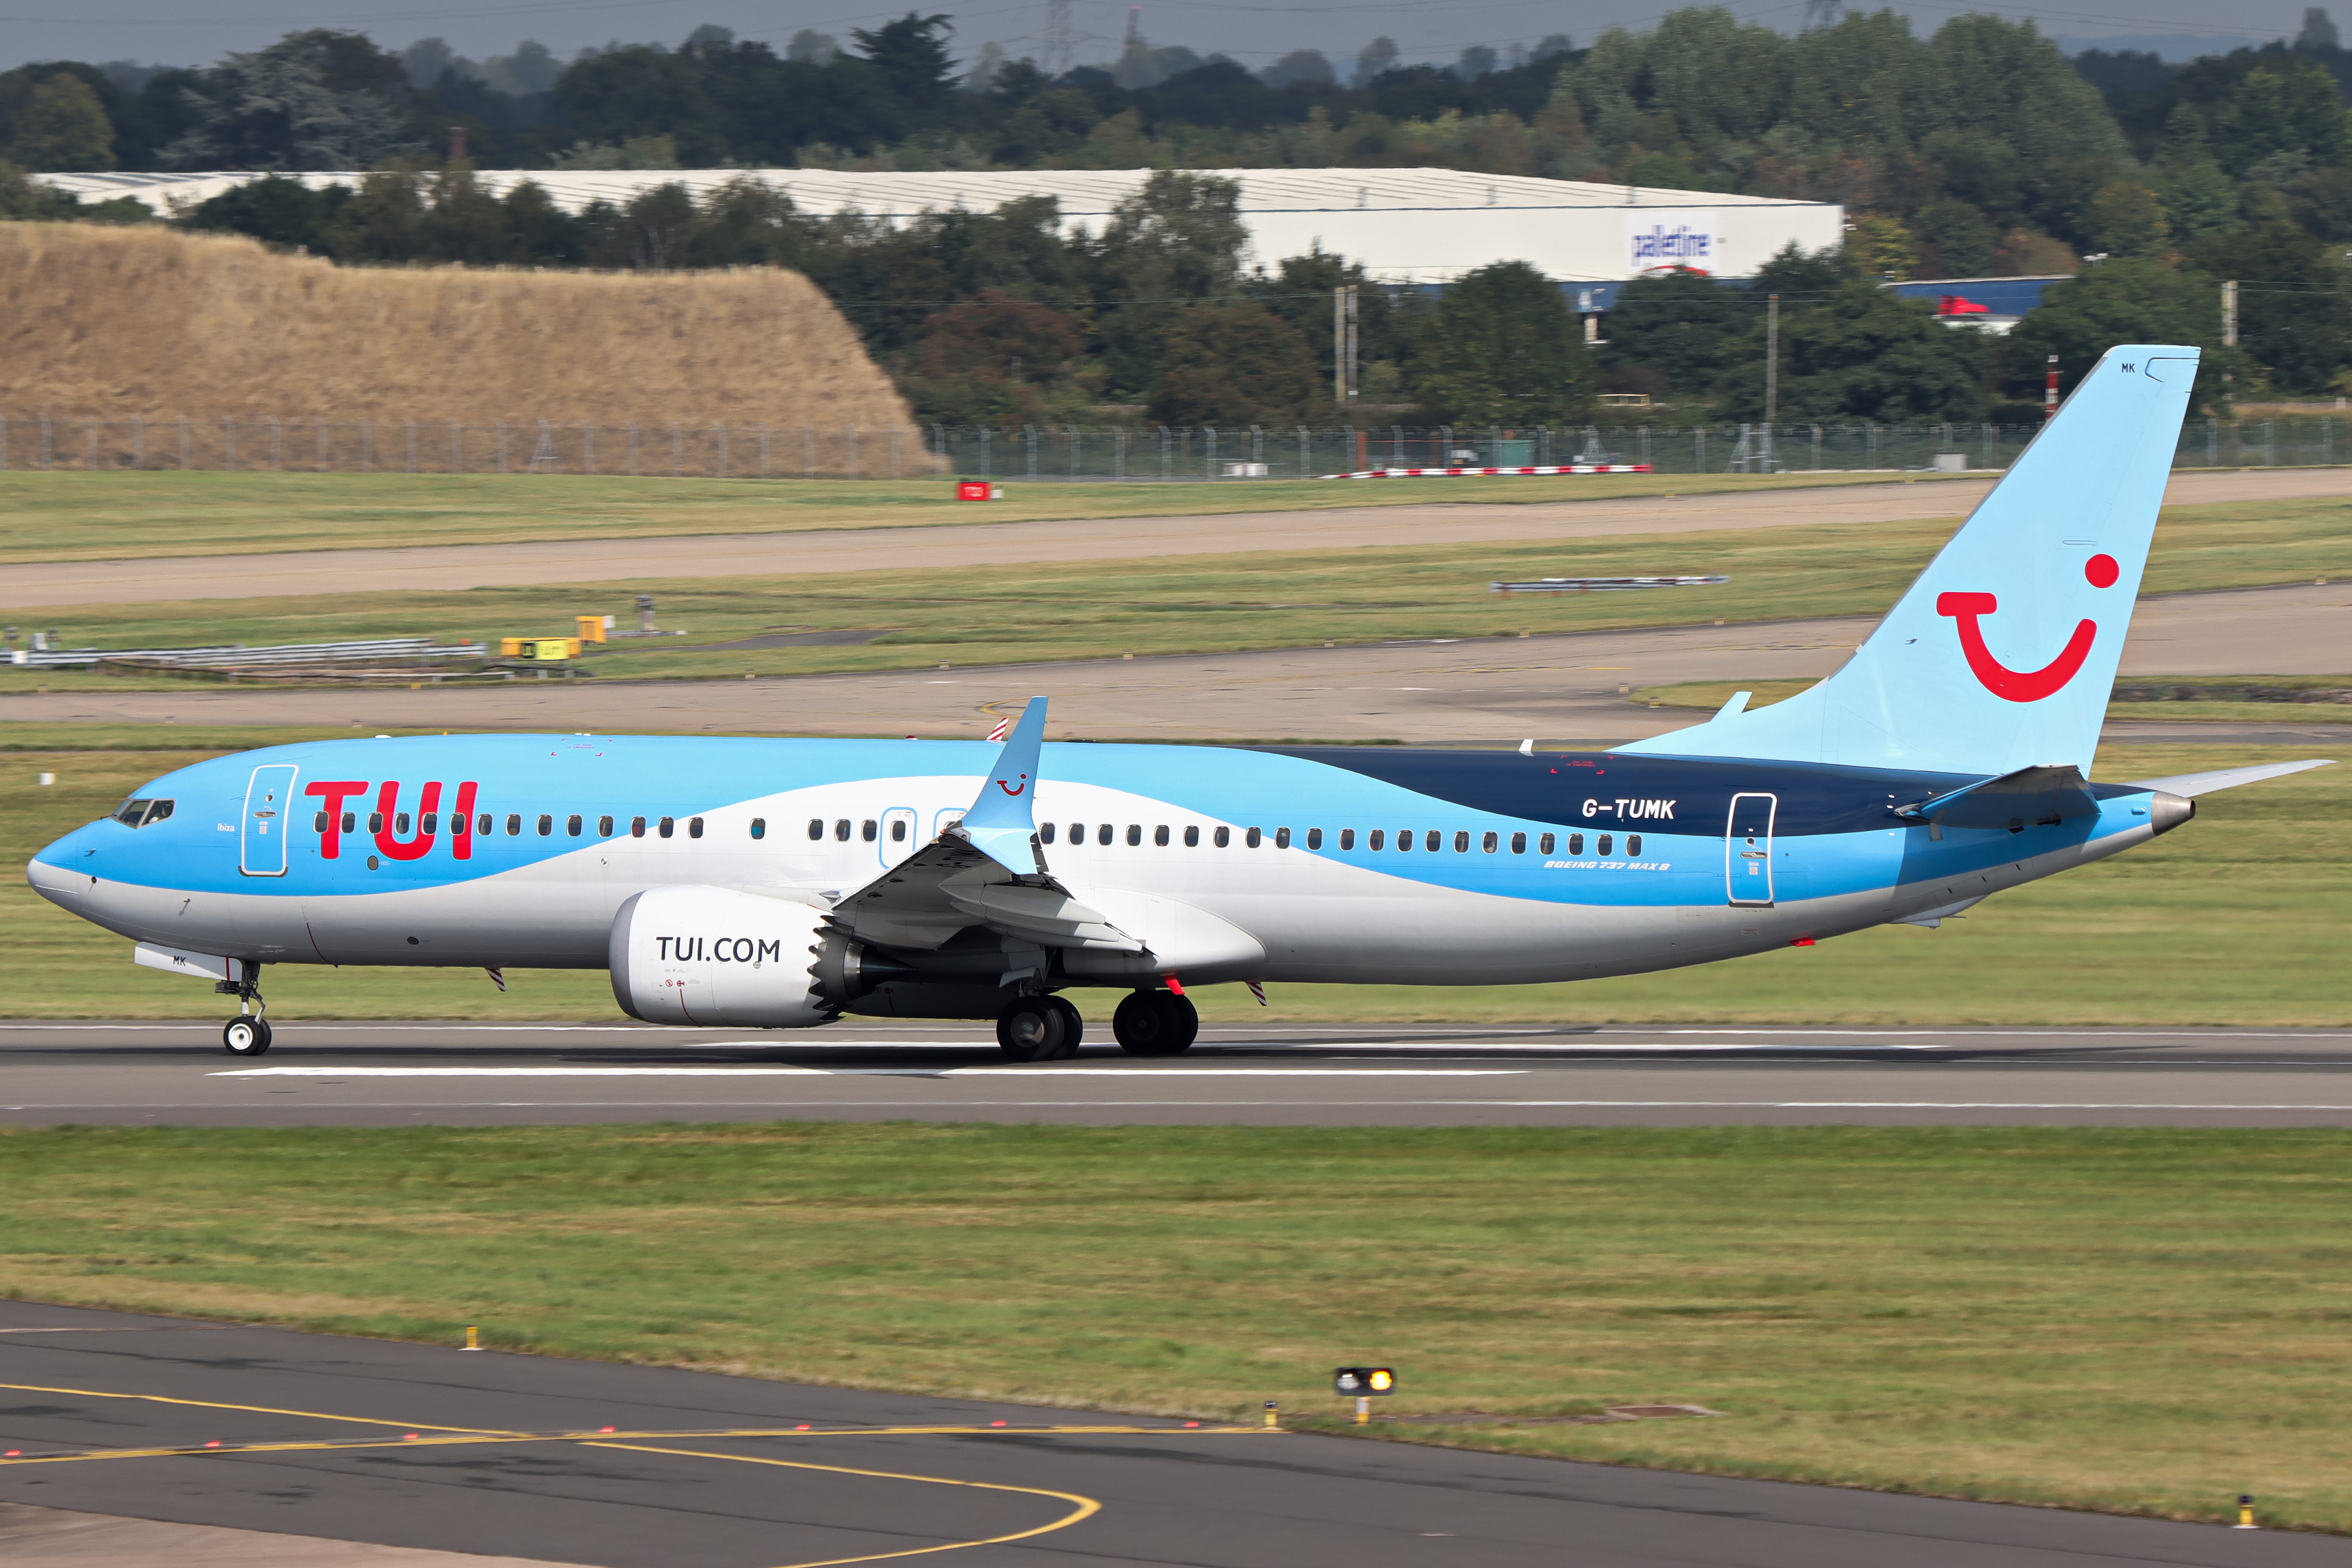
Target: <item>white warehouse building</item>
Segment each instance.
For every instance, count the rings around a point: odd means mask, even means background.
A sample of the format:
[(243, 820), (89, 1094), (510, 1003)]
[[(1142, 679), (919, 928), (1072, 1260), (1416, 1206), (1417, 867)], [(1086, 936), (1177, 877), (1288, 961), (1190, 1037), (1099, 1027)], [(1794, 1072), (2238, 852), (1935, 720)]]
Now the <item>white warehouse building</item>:
[[(1836, 247), (1843, 237), (1843, 208), (1834, 204), (1433, 169), (1321, 169), (1195, 170), (1237, 182), (1255, 263), (1265, 265), (1318, 247), (1361, 264), (1372, 278), (1389, 283), (1440, 283), (1496, 261), (1522, 260), (1562, 282), (1613, 283), (1661, 266), (1682, 264), (1721, 277), (1747, 277), (1790, 243), (1810, 251)], [(869, 216), (905, 218), (930, 210), (991, 210), (1015, 197), (1052, 195), (1068, 224), (1099, 231), (1116, 204), (1136, 193), (1154, 171), (860, 172), (721, 169), (680, 171), (484, 171), (479, 183), (497, 194), (530, 179), (573, 212), (599, 200), (620, 204), (659, 184), (680, 183), (699, 195), (730, 180), (754, 180), (788, 194), (800, 210), (824, 216), (854, 209)], [(49, 174), (34, 177), (89, 201), (131, 195), (167, 216), (261, 175), (239, 173)], [(295, 176), (311, 187), (358, 184), (358, 173), (304, 173)]]

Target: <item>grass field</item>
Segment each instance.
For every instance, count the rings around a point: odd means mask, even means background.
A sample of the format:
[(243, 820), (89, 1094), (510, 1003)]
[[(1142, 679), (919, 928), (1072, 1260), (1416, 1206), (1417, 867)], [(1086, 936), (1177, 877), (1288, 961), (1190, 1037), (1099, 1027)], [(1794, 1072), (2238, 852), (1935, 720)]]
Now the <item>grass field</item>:
[[(1890, 925), (1823, 943), (1692, 969), (1583, 984), (1484, 988), (1276, 985), (1263, 1015), (1239, 985), (1197, 991), (1208, 1016), (1331, 1020), (1612, 1021), (2344, 1026), (2352, 1023), (2352, 994), (2343, 983), (2341, 947), (2352, 922), (2352, 764), (2299, 774), (2205, 798), (2195, 822), (2133, 852), (2001, 895), (1938, 931)], [(16, 990), (8, 1008), (20, 1016), (221, 1017), (229, 1010), (201, 984), (130, 964), (129, 944), (38, 900), (16, 869), (43, 843), (109, 810), (142, 781), (205, 753), (102, 751), (6, 753), (0, 775), (0, 933), (16, 965), (43, 981)], [(334, 1017), (617, 1018), (603, 972), (511, 971), (503, 995), (477, 970), (339, 969), (284, 964), (267, 975), (273, 1016), (288, 1020)], [(2107, 746), (2097, 771), (2106, 780), (2149, 777), (2312, 753), (2273, 748)], [(1077, 990), (1070, 994), (1101, 1035), (1118, 992)], [(43, 770), (58, 775), (55, 787), (35, 784)]]
[(1577, 1414), (1623, 1402), (1700, 1403), (1723, 1418), (1630, 1425), (1375, 1429), (1529, 1454), (2214, 1521), (2251, 1491), (2269, 1525), (2352, 1531), (2352, 1429), (2341, 1411), (2352, 1363), (2351, 1135), (2343, 1132), (2016, 1129), (1380, 1130), (793, 1125), (682, 1128), (0, 1131), (10, 1222), (0, 1233), (0, 1294), (449, 1342), (478, 1323), (494, 1347), (953, 1394), (1237, 1418), (1276, 1398), (1294, 1420), (1336, 1421), (1328, 1369), (1354, 1362), (1396, 1364), (1402, 1386), (1382, 1412)]
[(1315, 510), (1396, 504), (1529, 502), (1722, 493), (1896, 481), (1894, 473), (1817, 476), (1600, 476), (1382, 483), (1251, 482), (1004, 483), (1005, 499), (984, 504), (954, 501), (951, 478), (901, 480), (730, 480), (628, 477), (0, 470), (0, 559), (16, 563), (610, 538), (999, 523), (1022, 521)]
[[(614, 614), (628, 625), (634, 593), (656, 593), (664, 623), (692, 634), (676, 641), (615, 643), (586, 662), (598, 678), (730, 678), (1234, 650), (1407, 638), (1481, 637), (1726, 620), (1735, 623), (1884, 612), (1951, 533), (1954, 519), (1706, 533), (1650, 538), (1190, 556), (935, 572), (873, 572), (803, 578), (756, 577), (197, 602), (70, 609), (40, 619), (73, 646), (257, 645), (412, 634), (454, 638), (569, 633), (573, 614)], [(2352, 575), (2352, 535), (2342, 502), (2182, 507), (2165, 513), (2146, 586), (2152, 594)], [(1502, 597), (1490, 581), (1568, 574), (1727, 574), (1724, 584), (1645, 593)], [(0, 667), (0, 691), (203, 688), (167, 679)], [(861, 629), (878, 634), (863, 645), (717, 650), (709, 645), (769, 635)]]

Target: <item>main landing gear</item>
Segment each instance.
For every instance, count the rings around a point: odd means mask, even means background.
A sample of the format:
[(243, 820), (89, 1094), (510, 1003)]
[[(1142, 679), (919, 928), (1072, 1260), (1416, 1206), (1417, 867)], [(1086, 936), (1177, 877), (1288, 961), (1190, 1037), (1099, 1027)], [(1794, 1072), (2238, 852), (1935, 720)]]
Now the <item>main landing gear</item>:
[(215, 994), (238, 996), (240, 1012), (224, 1026), (223, 1043), (229, 1054), (241, 1057), (262, 1056), (270, 1048), (272, 1031), (262, 1014), (266, 1006), (257, 985), (261, 964), (256, 960), (242, 960), (239, 980), (225, 980), (215, 983)]
[(1113, 1032), (1121, 1048), (1129, 1054), (1146, 1057), (1172, 1056), (1190, 1048), (1197, 1037), (1199, 1021), (1196, 1008), (1186, 996), (1167, 992), (1138, 990), (1122, 1000), (1113, 1015)]
[(1024, 1062), (1061, 1059), (1076, 1055), (1083, 1035), (1083, 1020), (1075, 1005), (1056, 994), (1022, 998), (1006, 1008), (997, 1022), (997, 1034), (1002, 1050), (1012, 1060)]

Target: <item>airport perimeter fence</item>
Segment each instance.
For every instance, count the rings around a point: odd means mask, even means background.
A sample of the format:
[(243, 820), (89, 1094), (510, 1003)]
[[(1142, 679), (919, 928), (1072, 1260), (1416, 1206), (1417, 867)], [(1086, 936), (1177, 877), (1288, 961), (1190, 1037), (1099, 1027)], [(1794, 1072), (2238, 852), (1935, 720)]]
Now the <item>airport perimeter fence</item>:
[[(1451, 426), (874, 426), (712, 423), (276, 419), (108, 419), (37, 415), (0, 416), (0, 468), (616, 475), (778, 479), (900, 479), (947, 475), (1034, 483), (1297, 479), (1386, 469), (1642, 464), (1661, 474), (1999, 470), (2013, 460), (2041, 426), (2009, 425), (1738, 425), (1689, 427), (1623, 426), (1515, 429)], [(2182, 429), (2176, 468), (2321, 466), (2352, 461), (2352, 422), (2321, 415), (2252, 420), (2191, 419)]]

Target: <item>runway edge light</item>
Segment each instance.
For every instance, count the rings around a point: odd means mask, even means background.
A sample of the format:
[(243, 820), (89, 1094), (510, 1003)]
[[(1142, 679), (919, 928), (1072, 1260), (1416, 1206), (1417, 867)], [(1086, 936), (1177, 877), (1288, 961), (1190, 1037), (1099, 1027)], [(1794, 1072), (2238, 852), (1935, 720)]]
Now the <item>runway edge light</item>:
[(1343, 1367), (1334, 1370), (1334, 1392), (1342, 1397), (1352, 1396), (1356, 1399), (1355, 1422), (1359, 1425), (1368, 1424), (1370, 1419), (1370, 1397), (1393, 1394), (1397, 1377), (1393, 1369), (1383, 1367)]

